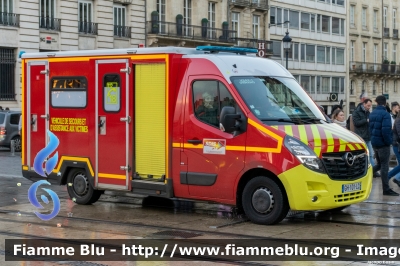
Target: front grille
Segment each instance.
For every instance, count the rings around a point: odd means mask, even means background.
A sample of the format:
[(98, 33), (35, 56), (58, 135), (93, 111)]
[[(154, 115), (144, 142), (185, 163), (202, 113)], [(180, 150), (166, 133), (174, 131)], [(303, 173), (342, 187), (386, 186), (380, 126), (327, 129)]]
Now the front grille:
[[(362, 150), (347, 152), (326, 153), (322, 155), (322, 160), (328, 174), (331, 179), (336, 180), (354, 180), (364, 176), (367, 170), (367, 157), (366, 153)], [(346, 161), (346, 153), (348, 158), (353, 156), (354, 160), (353, 164), (349, 165)]]
[(366, 191), (359, 191), (355, 192), (352, 192), (348, 193), (340, 194), (334, 196), (335, 202), (349, 202), (349, 203), (360, 198), (364, 196), (365, 192)]

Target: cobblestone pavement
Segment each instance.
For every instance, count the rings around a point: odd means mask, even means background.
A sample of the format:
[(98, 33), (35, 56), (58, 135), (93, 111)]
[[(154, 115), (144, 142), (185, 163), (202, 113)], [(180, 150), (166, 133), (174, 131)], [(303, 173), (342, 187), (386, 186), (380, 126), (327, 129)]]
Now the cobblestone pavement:
[(0, 173), (2, 177), (22, 177), (21, 162), (21, 153), (18, 153), (16, 152), (13, 157), (9, 149), (5, 148), (0, 148)]

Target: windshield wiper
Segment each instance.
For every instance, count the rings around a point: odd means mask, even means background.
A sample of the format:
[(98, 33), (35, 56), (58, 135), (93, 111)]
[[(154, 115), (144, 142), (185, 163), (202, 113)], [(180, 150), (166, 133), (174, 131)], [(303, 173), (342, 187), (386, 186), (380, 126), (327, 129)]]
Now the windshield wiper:
[(329, 122), (323, 119), (317, 118), (298, 118), (302, 121), (306, 121), (310, 123), (315, 122), (319, 122), (323, 121), (327, 123)]

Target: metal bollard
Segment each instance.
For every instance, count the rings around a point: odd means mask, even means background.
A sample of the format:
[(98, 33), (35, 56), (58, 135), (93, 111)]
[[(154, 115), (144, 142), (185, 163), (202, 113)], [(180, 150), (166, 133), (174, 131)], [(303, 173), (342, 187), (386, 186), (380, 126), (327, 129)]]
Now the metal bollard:
[(15, 156), (15, 140), (11, 140), (11, 146), (10, 144), (11, 150), (11, 156)]

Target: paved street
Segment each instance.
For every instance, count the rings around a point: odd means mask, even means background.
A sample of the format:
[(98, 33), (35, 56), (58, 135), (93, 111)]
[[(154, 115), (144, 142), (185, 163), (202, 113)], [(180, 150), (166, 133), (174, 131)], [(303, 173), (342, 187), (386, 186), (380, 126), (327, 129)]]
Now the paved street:
[[(250, 238), (311, 239), (400, 239), (400, 233), (400, 197), (385, 197), (381, 195), (380, 179), (374, 179), (374, 188), (370, 199), (363, 203), (351, 206), (341, 213), (317, 212), (291, 214), (281, 224), (273, 226), (256, 225), (241, 217), (235, 216), (226, 206), (204, 203), (173, 202), (164, 200), (145, 199), (128, 194), (107, 192), (95, 204), (88, 206), (77, 205), (69, 198), (65, 187), (52, 186), (51, 189), (57, 193), (61, 201), (61, 211), (57, 217), (49, 221), (42, 221), (33, 214), (35, 208), (28, 202), (27, 191), (32, 183), (20, 177), (20, 153), (11, 158), (9, 150), (0, 150), (0, 176), (1, 180), (0, 193), (0, 236), (3, 240), (0, 244), (0, 265), (72, 265), (76, 266), (115, 265), (194, 265), (214, 265), (216, 262), (105, 262), (101, 261), (95, 262), (5, 262), (4, 239), (34, 238), (89, 239), (115, 239), (229, 239)], [(255, 262), (251, 265), (366, 265), (366, 261), (361, 260), (344, 262), (334, 260), (327, 262)], [(395, 191), (400, 191), (398, 187), (391, 183)], [(243, 266), (244, 262), (229, 262)], [(219, 265), (229, 265), (225, 262)]]

